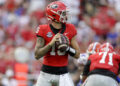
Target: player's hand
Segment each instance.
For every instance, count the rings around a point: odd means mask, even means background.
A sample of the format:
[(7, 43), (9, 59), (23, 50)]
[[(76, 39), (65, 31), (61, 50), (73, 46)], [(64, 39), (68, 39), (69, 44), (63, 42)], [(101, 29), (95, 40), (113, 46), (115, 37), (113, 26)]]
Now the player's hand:
[(57, 33), (53, 38), (49, 44), (50, 46), (51, 44), (51, 46), (55, 44), (55, 43), (60, 37), (60, 33)]
[(56, 46), (58, 49), (59, 50), (62, 52), (66, 51), (69, 46), (69, 39), (65, 36), (61, 34), (60, 38), (58, 38), (60, 39), (56, 41)]

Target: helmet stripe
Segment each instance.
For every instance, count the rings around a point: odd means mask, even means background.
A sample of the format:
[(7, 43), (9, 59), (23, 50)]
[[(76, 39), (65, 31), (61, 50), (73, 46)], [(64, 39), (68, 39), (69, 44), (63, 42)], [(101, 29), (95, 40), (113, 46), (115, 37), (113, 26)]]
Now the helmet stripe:
[(96, 42), (93, 47), (92, 51), (96, 51), (95, 50), (97, 43), (98, 42)]
[(106, 47), (108, 50), (109, 52), (109, 43), (107, 43), (107, 47)]

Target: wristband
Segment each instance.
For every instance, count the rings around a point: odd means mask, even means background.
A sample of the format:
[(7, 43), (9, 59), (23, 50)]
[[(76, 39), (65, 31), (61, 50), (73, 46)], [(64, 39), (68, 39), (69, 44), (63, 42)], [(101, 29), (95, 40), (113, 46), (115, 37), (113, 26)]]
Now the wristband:
[(74, 56), (76, 53), (75, 49), (72, 48), (68, 46), (68, 49), (67, 47), (66, 51), (66, 53), (67, 51), (70, 56)]

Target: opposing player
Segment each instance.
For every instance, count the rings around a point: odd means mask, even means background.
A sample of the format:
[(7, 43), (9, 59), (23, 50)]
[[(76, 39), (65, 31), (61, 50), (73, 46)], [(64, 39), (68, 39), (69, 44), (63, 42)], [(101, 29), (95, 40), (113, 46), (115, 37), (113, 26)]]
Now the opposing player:
[(76, 40), (76, 35), (77, 33), (75, 28), (73, 24), (67, 24), (67, 12), (65, 4), (59, 1), (57, 1), (49, 4), (46, 9), (46, 14), (47, 18), (52, 22), (50, 24), (42, 25), (39, 26), (37, 32), (36, 31), (37, 36), (37, 40), (35, 48), (35, 58), (38, 59), (42, 57), (43, 57), (43, 65), (39, 76), (37, 81), (36, 86), (74, 86), (72, 79), (71, 79), (67, 69), (68, 61), (68, 54), (75, 58), (78, 58), (80, 53), (79, 54), (79, 50), (80, 52), (78, 44)]
[(81, 53), (77, 61), (79, 64), (84, 65), (86, 64), (89, 56), (98, 52), (99, 50), (99, 48), (101, 44), (98, 42), (94, 42), (89, 45), (87, 50), (86, 53)]
[(83, 78), (84, 76), (83, 81), (85, 80), (85, 83), (84, 81), (83, 86), (118, 86), (118, 84), (116, 80), (118, 78), (116, 78), (118, 74), (120, 61), (120, 56), (114, 52), (114, 50), (111, 44), (109, 43), (105, 43), (101, 45), (99, 51), (99, 53), (94, 54), (89, 57), (88, 60), (88, 61), (84, 68), (83, 76)]
[(80, 82), (78, 84), (78, 86), (81, 86), (79, 84), (82, 84), (82, 75), (84, 67), (84, 66), (87, 62), (89, 56), (98, 52), (99, 50), (99, 48), (101, 44), (98, 42), (94, 42), (89, 45), (87, 51), (86, 49), (86, 53), (81, 53), (77, 61), (80, 74)]

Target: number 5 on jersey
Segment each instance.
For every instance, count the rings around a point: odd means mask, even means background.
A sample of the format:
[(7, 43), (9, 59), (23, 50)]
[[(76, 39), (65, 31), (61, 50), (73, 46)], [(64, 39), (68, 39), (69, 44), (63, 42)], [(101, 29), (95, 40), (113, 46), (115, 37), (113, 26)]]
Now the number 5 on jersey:
[[(51, 55), (55, 56), (56, 54), (55, 49), (55, 45), (53, 45), (52, 48), (51, 53), (50, 51), (50, 55)], [(66, 52), (65, 51), (63, 52), (59, 52), (61, 51), (57, 50), (57, 54), (60, 55), (58, 56), (65, 55)]]

